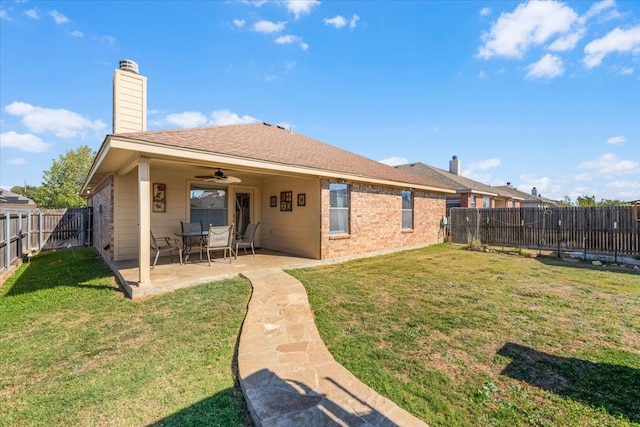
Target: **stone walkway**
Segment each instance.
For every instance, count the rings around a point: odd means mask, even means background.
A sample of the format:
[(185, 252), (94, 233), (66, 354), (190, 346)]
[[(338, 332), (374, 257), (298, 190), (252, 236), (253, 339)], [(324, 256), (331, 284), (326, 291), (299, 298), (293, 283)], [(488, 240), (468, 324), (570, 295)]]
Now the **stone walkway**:
[(362, 383), (341, 365), (335, 361), (319, 336), (305, 291), (301, 283), (281, 270), (275, 268), (242, 273), (252, 284), (253, 292), (241, 333), (238, 354), (239, 379), (250, 413), (257, 427), (267, 427), (302, 426), (306, 427), (325, 426), (424, 426), (427, 425)]

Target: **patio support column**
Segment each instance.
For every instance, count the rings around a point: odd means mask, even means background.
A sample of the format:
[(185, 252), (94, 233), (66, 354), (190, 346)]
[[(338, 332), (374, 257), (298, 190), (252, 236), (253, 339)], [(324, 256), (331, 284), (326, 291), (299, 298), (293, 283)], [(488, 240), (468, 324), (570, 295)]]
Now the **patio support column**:
[(144, 286), (150, 284), (150, 227), (151, 199), (150, 184), (150, 164), (148, 158), (140, 158), (138, 165), (138, 196), (139, 228), (139, 240), (140, 244), (139, 251), (139, 286)]

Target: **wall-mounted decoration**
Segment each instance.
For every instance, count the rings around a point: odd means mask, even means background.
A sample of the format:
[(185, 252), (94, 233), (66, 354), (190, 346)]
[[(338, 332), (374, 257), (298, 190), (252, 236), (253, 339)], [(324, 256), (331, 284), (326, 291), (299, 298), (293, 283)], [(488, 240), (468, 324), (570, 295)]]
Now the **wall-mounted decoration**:
[(297, 195), (297, 206), (305, 206), (306, 204), (306, 195), (305, 193), (301, 193)]
[(153, 186), (152, 201), (153, 199), (152, 206), (152, 212), (166, 212), (166, 185), (162, 183), (154, 183)]
[(284, 191), (286, 192), (281, 192), (280, 199), (281, 197), (280, 204), (280, 210), (283, 211), (292, 211), (292, 191)]
[(270, 207), (277, 207), (277, 196), (271, 196), (270, 199)]

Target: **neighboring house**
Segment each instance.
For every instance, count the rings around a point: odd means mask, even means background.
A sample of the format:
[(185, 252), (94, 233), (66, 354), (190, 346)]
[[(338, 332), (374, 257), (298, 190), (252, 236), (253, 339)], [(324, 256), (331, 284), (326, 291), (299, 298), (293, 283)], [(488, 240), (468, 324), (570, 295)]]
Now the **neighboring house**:
[(446, 202), (447, 212), (454, 207), (477, 208), (506, 208), (519, 207), (523, 197), (500, 189), (500, 187), (493, 187), (465, 177), (461, 176), (461, 162), (457, 156), (453, 156), (449, 163), (449, 171), (425, 164), (419, 162), (396, 166), (397, 169), (417, 175), (436, 183), (446, 188), (454, 189), (456, 194), (446, 195)]
[(498, 189), (503, 193), (512, 195), (513, 197), (517, 197), (521, 198), (520, 203), (521, 207), (533, 207), (544, 208), (549, 207), (558, 206), (558, 202), (553, 200), (547, 199), (538, 194), (536, 187), (532, 187), (531, 194), (524, 192), (520, 191), (515, 188), (509, 183), (505, 186), (497, 186), (492, 188)]
[(98, 151), (82, 190), (94, 212), (94, 242), (105, 258), (115, 261), (138, 259), (140, 272), (140, 286), (150, 282), (150, 229), (157, 236), (171, 236), (180, 231), (180, 221), (219, 225), (234, 223), (241, 233), (249, 222), (260, 223), (257, 240), (258, 246), (309, 258), (324, 259), (399, 248), (429, 245), (438, 241), (440, 219), (445, 215), (445, 196), (454, 192), (437, 183), (273, 125), (262, 123), (146, 132), (146, 78), (137, 74), (137, 63), (122, 61), (114, 76), (114, 133), (107, 136)]
[(37, 205), (30, 199), (22, 195), (6, 190), (0, 189), (0, 211), (17, 210), (21, 210), (23, 211), (37, 209)]

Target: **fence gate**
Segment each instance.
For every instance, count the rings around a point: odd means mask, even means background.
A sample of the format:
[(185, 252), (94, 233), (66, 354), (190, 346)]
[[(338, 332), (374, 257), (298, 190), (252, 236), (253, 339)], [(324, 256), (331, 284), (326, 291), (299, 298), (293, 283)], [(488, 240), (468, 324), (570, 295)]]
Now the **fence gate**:
[(30, 251), (48, 250), (91, 245), (92, 227), (92, 208), (82, 208), (80, 209), (45, 210), (21, 211), (12, 211), (0, 212), (0, 272), (10, 268), (16, 261)]

